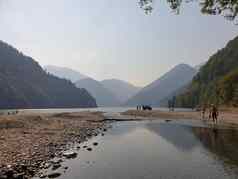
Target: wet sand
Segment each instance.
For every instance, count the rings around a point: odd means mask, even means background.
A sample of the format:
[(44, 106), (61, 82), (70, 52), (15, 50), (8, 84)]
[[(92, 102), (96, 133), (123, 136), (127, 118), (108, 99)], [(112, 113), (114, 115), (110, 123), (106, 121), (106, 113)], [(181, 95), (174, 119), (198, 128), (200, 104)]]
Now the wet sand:
[[(120, 114), (124, 115), (138, 117), (143, 117), (142, 119), (148, 117), (146, 118), (155, 119), (167, 119), (174, 120), (185, 119), (192, 120), (201, 120), (202, 118), (202, 113), (199, 111), (168, 111), (154, 110), (150, 111), (134, 110), (129, 110)], [(218, 119), (219, 123), (234, 124), (238, 125), (238, 109), (222, 109), (219, 114)], [(208, 111), (205, 116), (205, 120), (209, 120), (209, 116)]]
[(5, 178), (8, 174), (8, 178), (13, 178), (22, 177), (29, 178), (35, 175), (40, 168), (44, 167), (47, 161), (59, 155), (62, 155), (62, 151), (66, 150), (68, 142), (75, 142), (80, 143), (95, 135), (104, 129), (103, 116), (101, 112), (81, 112), (77, 113), (70, 113), (48, 114), (24, 114), (20, 113), (16, 115), (1, 115), (0, 118), (0, 177)]

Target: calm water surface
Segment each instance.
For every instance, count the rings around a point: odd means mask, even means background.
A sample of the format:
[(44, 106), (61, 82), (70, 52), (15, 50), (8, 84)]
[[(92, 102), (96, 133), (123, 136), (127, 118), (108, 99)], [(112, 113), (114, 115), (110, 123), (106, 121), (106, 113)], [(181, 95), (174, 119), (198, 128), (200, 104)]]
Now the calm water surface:
[[(145, 121), (141, 122), (121, 122), (113, 123), (111, 129), (107, 132), (105, 136), (98, 136), (80, 145), (82, 146), (87, 145), (94, 149), (90, 152), (82, 148), (78, 152), (78, 158), (67, 161), (62, 165), (70, 168), (58, 178), (63, 179), (160, 179), (158, 178), (173, 179), (177, 178), (186, 179), (213, 179), (238, 178), (238, 131), (235, 129), (218, 129), (214, 126), (210, 127), (202, 123), (186, 123), (171, 122), (167, 123), (162, 121)], [(93, 142), (98, 142), (99, 146), (92, 146)]]

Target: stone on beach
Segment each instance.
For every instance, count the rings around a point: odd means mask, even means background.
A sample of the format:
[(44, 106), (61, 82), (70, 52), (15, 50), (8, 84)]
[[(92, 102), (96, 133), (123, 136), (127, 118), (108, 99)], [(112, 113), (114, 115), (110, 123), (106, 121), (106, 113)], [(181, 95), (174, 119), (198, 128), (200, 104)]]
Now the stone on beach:
[(65, 152), (64, 151), (63, 156), (68, 159), (76, 158), (77, 157), (77, 153), (75, 152)]
[(48, 175), (48, 178), (56, 178), (62, 175), (59, 173), (52, 173)]
[(96, 142), (94, 142), (93, 145), (96, 146), (99, 144)]

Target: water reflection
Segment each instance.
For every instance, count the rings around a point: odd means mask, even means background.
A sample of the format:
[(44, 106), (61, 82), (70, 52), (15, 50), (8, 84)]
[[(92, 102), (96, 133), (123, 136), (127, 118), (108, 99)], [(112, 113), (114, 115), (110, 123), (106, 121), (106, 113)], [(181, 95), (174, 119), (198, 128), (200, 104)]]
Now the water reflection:
[(197, 146), (201, 144), (200, 143), (196, 138), (192, 131), (193, 131), (192, 128), (184, 125), (175, 124), (163, 123), (159, 125), (155, 125), (152, 123), (148, 123), (147, 125), (148, 129), (152, 131), (156, 134), (160, 136), (168, 142), (172, 144), (178, 149), (183, 151), (188, 152), (192, 150)]
[[(172, 123), (148, 122), (124, 122), (112, 123), (113, 127), (107, 132), (105, 136), (97, 136), (86, 143), (80, 145), (88, 145), (94, 149), (90, 152), (81, 148), (77, 159), (68, 161), (64, 165), (69, 167), (69, 171), (61, 175), (60, 179), (75, 179), (79, 178), (88, 179), (139, 179), (143, 178), (150, 179), (154, 179), (163, 178), (167, 179), (174, 178), (189, 179), (193, 178), (222, 179), (238, 178), (237, 168), (238, 170), (238, 131), (230, 129), (217, 129), (206, 127), (199, 127)], [(93, 147), (92, 145), (93, 142), (98, 142), (99, 146)]]
[(214, 156), (217, 160), (221, 160), (226, 167), (238, 167), (238, 130), (232, 129), (225, 129), (207, 128), (194, 127), (192, 130), (194, 134), (199, 140), (205, 148), (209, 150)]

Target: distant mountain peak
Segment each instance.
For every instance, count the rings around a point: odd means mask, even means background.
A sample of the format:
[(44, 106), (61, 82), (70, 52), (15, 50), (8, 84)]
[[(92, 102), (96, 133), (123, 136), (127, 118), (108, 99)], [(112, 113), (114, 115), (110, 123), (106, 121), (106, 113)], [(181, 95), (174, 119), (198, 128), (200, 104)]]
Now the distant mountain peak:
[(44, 67), (45, 70), (50, 73), (58, 77), (70, 80), (73, 82), (75, 82), (82, 79), (87, 78), (89, 77), (87, 76), (82, 74), (76, 70), (66, 67), (61, 67), (52, 65), (48, 65)]
[(139, 91), (136, 95), (129, 99), (126, 103), (126, 105), (130, 105), (132, 106), (145, 104), (154, 105), (159, 105), (160, 101), (167, 97), (169, 95), (173, 92), (179, 89), (191, 81), (194, 76), (197, 72), (194, 68), (187, 64), (182, 63), (177, 65), (170, 70), (159, 78), (148, 85)]
[(135, 95), (141, 88), (129, 83), (129, 82), (113, 78), (115, 79), (108, 79), (101, 81), (105, 88), (109, 89), (120, 101), (122, 103), (126, 102), (129, 98)]
[(119, 106), (120, 104), (119, 100), (117, 98), (111, 91), (104, 87), (104, 85), (100, 82), (91, 78), (87, 77), (89, 78), (86, 78), (79, 80), (75, 82), (76, 86), (80, 88), (84, 88), (96, 99), (98, 106)]

